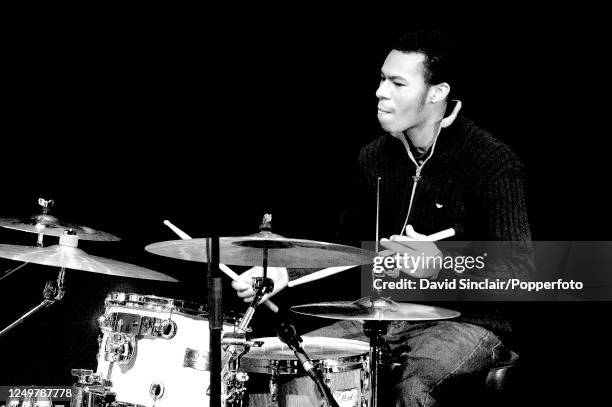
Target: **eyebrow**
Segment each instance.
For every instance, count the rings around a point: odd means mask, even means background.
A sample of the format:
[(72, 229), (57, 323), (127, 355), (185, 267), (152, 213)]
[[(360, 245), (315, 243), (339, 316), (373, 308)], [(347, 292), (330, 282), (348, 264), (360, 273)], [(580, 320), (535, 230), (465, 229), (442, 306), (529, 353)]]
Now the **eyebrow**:
[(386, 75), (382, 72), (380, 72), (380, 75), (391, 80), (401, 80), (405, 82), (408, 82), (407, 79), (404, 78), (400, 76), (394, 75), (390, 75), (388, 76)]

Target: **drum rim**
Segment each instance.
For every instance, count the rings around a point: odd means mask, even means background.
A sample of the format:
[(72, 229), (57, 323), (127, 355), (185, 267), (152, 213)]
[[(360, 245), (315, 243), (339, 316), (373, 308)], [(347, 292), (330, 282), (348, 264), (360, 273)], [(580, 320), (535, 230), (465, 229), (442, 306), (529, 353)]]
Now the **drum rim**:
[(208, 312), (203, 309), (203, 305), (200, 305), (194, 302), (178, 299), (153, 295), (146, 295), (130, 292), (125, 292), (113, 291), (108, 294), (105, 300), (106, 309), (112, 306), (136, 309), (155, 312), (168, 312), (200, 317), (208, 317)]
[[(334, 358), (329, 358), (311, 359), (317, 368), (326, 372), (332, 372), (337, 373), (351, 371), (362, 367), (369, 357), (369, 344), (365, 342), (351, 339), (314, 336), (307, 336), (303, 336), (304, 341), (318, 341), (322, 342), (325, 340), (343, 344), (363, 345), (364, 351), (353, 355)], [(301, 368), (297, 359), (275, 359), (271, 357), (267, 358), (250, 358), (248, 352), (241, 357), (241, 369), (249, 373), (280, 374), (295, 374), (298, 372), (305, 373)], [(270, 341), (281, 344), (283, 343), (276, 337), (264, 337), (252, 339), (254, 341)]]
[[(286, 375), (294, 375), (298, 373), (306, 374), (301, 367), (298, 360), (258, 359), (247, 359), (244, 356), (240, 363), (240, 369), (248, 373), (256, 373)], [(339, 373), (351, 371), (362, 368), (364, 364), (368, 359), (368, 353), (364, 354), (334, 359), (315, 359), (311, 360), (318, 370), (324, 372)]]

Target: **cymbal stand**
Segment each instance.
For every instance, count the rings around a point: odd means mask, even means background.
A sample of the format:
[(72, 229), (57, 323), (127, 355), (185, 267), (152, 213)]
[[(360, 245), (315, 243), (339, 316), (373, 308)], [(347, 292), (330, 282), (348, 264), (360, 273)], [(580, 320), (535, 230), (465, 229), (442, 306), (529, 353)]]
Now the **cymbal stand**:
[(370, 366), (370, 378), (369, 382), (370, 392), (370, 402), (369, 407), (378, 407), (378, 388), (382, 355), (383, 340), (382, 336), (385, 334), (387, 326), (387, 321), (366, 321), (364, 324), (364, 332), (370, 337), (370, 358), (369, 362)]
[(27, 312), (0, 332), (0, 337), (1, 337), (16, 326), (23, 322), (24, 320), (38, 311), (49, 306), (62, 299), (65, 293), (64, 281), (65, 273), (65, 268), (62, 266), (58, 275), (56, 282), (50, 281), (47, 282), (43, 291), (44, 300), (38, 305)]
[(28, 262), (24, 262), (24, 263), (12, 269), (10, 269), (4, 272), (4, 276), (3, 274), (0, 278), (0, 281), (17, 271), (28, 264), (29, 264)]
[[(43, 215), (47, 215), (50, 209), (54, 204), (54, 200), (46, 200), (42, 198), (38, 198), (38, 204), (42, 207), (42, 211)], [(43, 247), (43, 241), (44, 235), (41, 233), (38, 234), (37, 245), (39, 247)], [(39, 231), (43, 229), (44, 229), (45, 225), (43, 224), (37, 223), (35, 227)]]
[(380, 370), (384, 341), (382, 337), (387, 331), (388, 321), (382, 320), (383, 313), (391, 309), (397, 309), (397, 303), (388, 298), (380, 297), (379, 293), (375, 293), (370, 297), (365, 297), (354, 302), (366, 308), (371, 308), (377, 313), (374, 315), (380, 315), (379, 320), (365, 321), (363, 326), (364, 332), (370, 339), (370, 358), (369, 362), (370, 372), (370, 402), (369, 407), (378, 407), (378, 386), (380, 375)]
[[(59, 272), (56, 282), (51, 281), (47, 281), (43, 293), (44, 300), (38, 305), (27, 312), (18, 319), (1, 331), (0, 332), (0, 337), (22, 322), (27, 318), (38, 311), (49, 306), (62, 299), (65, 294), (65, 288), (64, 284), (65, 276), (65, 267), (62, 267)], [(65, 232), (65, 234), (60, 237), (60, 244), (72, 247), (78, 247), (78, 238), (74, 232)]]
[[(39, 198), (38, 203), (42, 208), (42, 212), (45, 216), (49, 211), (51, 206), (53, 206), (54, 202), (53, 200), (46, 200), (42, 198)], [(24, 263), (12, 269), (5, 271), (3, 275), (0, 277), (0, 281), (22, 268), (30, 262), (24, 262)], [(44, 234), (38, 232), (37, 242), (36, 246), (42, 248), (43, 246), (43, 242)], [(38, 230), (42, 230), (46, 225), (38, 223), (34, 226)]]

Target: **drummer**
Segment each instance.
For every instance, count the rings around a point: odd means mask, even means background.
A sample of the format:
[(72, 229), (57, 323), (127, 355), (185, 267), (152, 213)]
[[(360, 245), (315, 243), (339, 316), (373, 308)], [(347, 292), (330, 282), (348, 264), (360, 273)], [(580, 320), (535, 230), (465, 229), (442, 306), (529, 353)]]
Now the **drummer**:
[[(461, 102), (454, 99), (453, 45), (438, 32), (424, 31), (409, 34), (399, 38), (388, 54), (381, 68), (380, 84), (376, 92), (378, 100), (378, 119), (383, 131), (374, 141), (362, 148), (359, 157), (360, 174), (348, 208), (341, 220), (341, 243), (353, 243), (371, 239), (372, 203), (376, 202), (377, 179), (381, 178), (381, 236), (390, 236), (380, 244), (394, 252), (417, 256), (424, 252), (430, 255), (440, 254), (439, 244), (424, 241), (417, 251), (405, 239), (420, 240), (425, 236), (450, 227), (456, 230), (456, 239), (464, 241), (514, 241), (510, 255), (498, 261), (487, 262), (485, 272), (476, 273), (466, 272), (464, 276), (476, 279), (491, 276), (495, 278), (530, 278), (534, 270), (525, 195), (525, 174), (523, 165), (509, 148), (461, 114)], [(470, 313), (455, 305), (463, 314), (460, 320), (417, 323), (395, 321), (390, 324), (386, 339), (392, 354), (400, 364), (395, 387), (396, 406), (433, 406), (449, 399), (448, 386), (459, 376), (485, 370), (499, 358), (503, 351), (500, 335), (510, 329), (503, 318), (483, 314), (484, 309), (491, 311), (491, 304), (485, 304)], [(308, 334), (316, 336), (360, 338), (367, 341), (360, 324), (349, 321), (342, 321)], [(456, 277), (455, 271), (421, 265), (402, 270), (410, 277), (442, 280)], [(272, 269), (269, 274), (275, 279), (275, 293), (286, 286), (287, 274), (284, 269)], [(253, 293), (248, 284), (233, 282), (239, 296), (250, 302)], [(246, 276), (259, 272), (254, 269), (247, 272)]]

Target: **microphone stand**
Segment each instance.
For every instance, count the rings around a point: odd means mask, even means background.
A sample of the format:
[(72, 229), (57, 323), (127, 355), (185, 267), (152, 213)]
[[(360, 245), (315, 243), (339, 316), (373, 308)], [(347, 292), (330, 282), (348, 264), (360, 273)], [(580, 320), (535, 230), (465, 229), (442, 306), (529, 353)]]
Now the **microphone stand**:
[(300, 344), (303, 340), (297, 333), (294, 327), (289, 324), (282, 324), (280, 328), (277, 331), (277, 335), (282, 342), (288, 345), (293, 352), (303, 368), (309, 376), (316, 384), (321, 394), (325, 400), (327, 406), (334, 407), (339, 407), (339, 406), (336, 400), (317, 372), (314, 365)]

